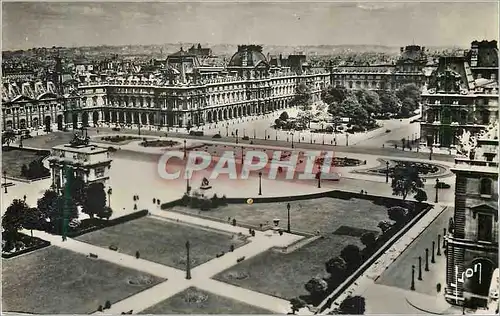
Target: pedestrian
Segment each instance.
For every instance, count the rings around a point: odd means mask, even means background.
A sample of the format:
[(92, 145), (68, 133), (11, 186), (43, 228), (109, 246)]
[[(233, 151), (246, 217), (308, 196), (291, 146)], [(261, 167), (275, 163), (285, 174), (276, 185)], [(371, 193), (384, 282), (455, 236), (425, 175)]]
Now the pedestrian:
[(136, 255), (135, 253), (136, 259), (138, 259), (140, 258), (140, 255), (139, 251), (136, 251)]

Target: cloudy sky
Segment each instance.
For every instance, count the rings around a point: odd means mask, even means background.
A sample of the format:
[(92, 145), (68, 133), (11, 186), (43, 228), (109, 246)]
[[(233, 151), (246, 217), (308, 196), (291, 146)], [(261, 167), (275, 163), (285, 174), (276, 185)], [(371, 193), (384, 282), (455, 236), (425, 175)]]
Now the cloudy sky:
[(495, 1), (470, 3), (458, 2), (437, 3), (353, 2), (346, 3), (304, 2), (209, 2), (157, 3), (91, 2), (70, 3), (58, 2), (34, 3), (23, 2), (8, 3), (4, 1), (2, 8), (2, 50), (23, 49), (34, 47), (72, 46), (178, 43), (182, 42), (223, 43), (251, 43), (285, 45), (352, 44), (375, 44), (397, 46), (414, 43), (429, 46), (455, 45), (467, 47), (475, 39), (498, 39), (498, 5)]

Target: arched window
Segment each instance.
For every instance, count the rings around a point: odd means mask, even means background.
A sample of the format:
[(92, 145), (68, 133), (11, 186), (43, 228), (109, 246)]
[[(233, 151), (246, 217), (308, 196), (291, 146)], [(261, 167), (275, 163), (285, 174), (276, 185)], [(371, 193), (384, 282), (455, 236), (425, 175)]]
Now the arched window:
[(492, 193), (492, 180), (487, 178), (483, 178), (480, 182), (480, 194), (483, 195), (491, 195)]

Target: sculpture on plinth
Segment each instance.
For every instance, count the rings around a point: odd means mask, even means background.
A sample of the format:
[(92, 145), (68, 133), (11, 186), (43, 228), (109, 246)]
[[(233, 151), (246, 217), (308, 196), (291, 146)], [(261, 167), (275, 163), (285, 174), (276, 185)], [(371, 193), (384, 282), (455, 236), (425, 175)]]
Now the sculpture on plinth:
[(205, 177), (204, 177), (201, 184), (200, 189), (203, 190), (207, 190), (212, 188), (212, 186), (210, 186), (209, 180)]
[(474, 152), (477, 146), (477, 138), (474, 136), (472, 136), (470, 131), (464, 130), (462, 134), (463, 135), (457, 136), (458, 142), (459, 140), (459, 145), (457, 148), (457, 152), (461, 155), (468, 157), (470, 157)]

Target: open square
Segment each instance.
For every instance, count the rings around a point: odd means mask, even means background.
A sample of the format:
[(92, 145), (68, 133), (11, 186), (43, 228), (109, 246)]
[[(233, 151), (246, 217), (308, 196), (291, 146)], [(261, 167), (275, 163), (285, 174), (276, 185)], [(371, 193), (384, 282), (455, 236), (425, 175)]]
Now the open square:
[(141, 312), (140, 314), (263, 314), (263, 315), (272, 313), (270, 311), (247, 304), (228, 298), (204, 291), (194, 287), (191, 287)]
[(78, 240), (106, 248), (112, 245), (117, 246), (119, 252), (134, 256), (138, 250), (141, 258), (147, 260), (166, 265), (174, 268), (185, 269), (186, 265), (186, 251), (185, 244), (189, 239), (190, 245), (191, 268), (197, 266), (215, 258), (217, 254), (223, 251), (228, 252), (233, 244), (237, 248), (246, 242), (231, 234), (209, 230), (192, 226), (149, 217), (145, 217), (119, 225), (106, 228), (80, 236)]
[(107, 300), (114, 303), (160, 283), (163, 279), (97, 259), (90, 259), (81, 254), (52, 246), (22, 256), (2, 261), (2, 270), (3, 274), (2, 283), (3, 288), (2, 311), (44, 314), (86, 314), (95, 312), (99, 305), (104, 305)]

